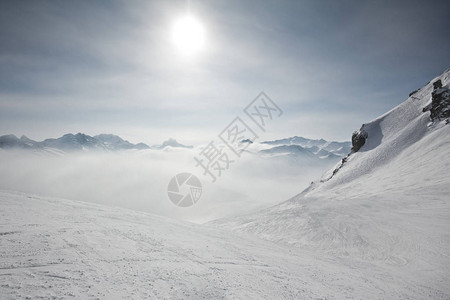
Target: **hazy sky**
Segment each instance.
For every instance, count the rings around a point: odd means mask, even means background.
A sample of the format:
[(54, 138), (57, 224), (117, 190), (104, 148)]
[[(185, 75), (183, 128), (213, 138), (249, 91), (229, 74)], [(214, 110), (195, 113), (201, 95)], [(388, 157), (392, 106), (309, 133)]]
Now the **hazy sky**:
[(347, 141), (355, 129), (405, 100), (411, 91), (421, 87), (450, 66), (450, 1), (444, 1), (207, 1), (191, 0), (191, 12), (203, 23), (206, 33), (206, 47), (196, 56), (190, 58), (182, 57), (171, 41), (172, 24), (186, 11), (186, 1), (34, 1), (0, 1), (0, 134), (23, 134), (35, 139), (58, 136), (70, 132), (83, 132), (87, 134), (115, 133), (133, 142), (159, 143), (171, 136), (186, 144), (204, 143), (215, 138), (230, 121), (261, 91), (265, 91), (284, 111), (284, 115), (273, 122), (263, 139), (296, 135)]

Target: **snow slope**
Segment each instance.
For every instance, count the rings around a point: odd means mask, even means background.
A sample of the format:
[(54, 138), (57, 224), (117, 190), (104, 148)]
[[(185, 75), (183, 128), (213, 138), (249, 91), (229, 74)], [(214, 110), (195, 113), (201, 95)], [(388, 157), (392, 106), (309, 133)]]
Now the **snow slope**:
[(363, 126), (368, 135), (366, 142), (359, 151), (350, 155), (345, 163), (340, 163), (302, 193), (283, 203), (255, 214), (215, 221), (215, 226), (232, 229), (238, 232), (251, 233), (268, 240), (300, 249), (306, 249), (353, 262), (363, 262), (389, 270), (385, 281), (399, 280), (411, 286), (426, 288), (430, 295), (416, 294), (413, 299), (437, 298), (450, 299), (450, 293), (450, 209), (450, 125), (445, 125), (446, 121), (430, 122), (430, 113), (421, 111), (430, 101), (434, 82), (440, 78), (447, 89), (450, 82), (450, 69), (410, 97), (403, 103), (382, 116)]
[(364, 263), (356, 263), (316, 254), (305, 250), (296, 250), (252, 237), (241, 235), (201, 225), (196, 225), (134, 211), (54, 198), (47, 198), (14, 192), (0, 191), (0, 299), (214, 299), (335, 299), (358, 298), (362, 299), (399, 298), (410, 298), (416, 295), (424, 296), (434, 292), (419, 286), (411, 286), (400, 280), (386, 280), (386, 270)]

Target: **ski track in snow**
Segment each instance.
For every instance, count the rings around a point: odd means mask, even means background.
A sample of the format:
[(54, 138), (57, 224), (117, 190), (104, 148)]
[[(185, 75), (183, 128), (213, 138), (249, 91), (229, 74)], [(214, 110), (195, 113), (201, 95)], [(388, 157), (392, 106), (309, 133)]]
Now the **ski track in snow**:
[[(203, 225), (194, 225), (143, 213), (54, 198), (45, 198), (14, 192), (1, 191), (0, 195), (1, 213), (0, 234), (0, 293), (2, 299), (64, 299), (68, 298), (91, 299), (149, 298), (156, 299), (400, 299), (449, 298), (442, 291), (407, 279), (395, 273), (409, 272), (401, 263), (394, 262), (395, 268), (385, 268), (379, 265), (276, 244), (243, 234), (237, 234)], [(435, 272), (424, 268), (420, 272)]]
[(317, 256), (313, 252), (295, 250), (247, 236), (242, 236), (204, 226), (180, 222), (147, 214), (72, 201), (3, 191), (0, 195), (1, 212), (0, 237), (0, 293), (2, 299), (61, 299), (70, 298), (109, 299), (132, 298), (176, 299), (341, 299), (360, 295), (361, 299), (371, 295), (375, 298), (387, 296), (386, 289), (377, 283), (384, 274), (367, 266), (373, 276), (365, 276), (352, 266), (342, 267), (335, 261)]

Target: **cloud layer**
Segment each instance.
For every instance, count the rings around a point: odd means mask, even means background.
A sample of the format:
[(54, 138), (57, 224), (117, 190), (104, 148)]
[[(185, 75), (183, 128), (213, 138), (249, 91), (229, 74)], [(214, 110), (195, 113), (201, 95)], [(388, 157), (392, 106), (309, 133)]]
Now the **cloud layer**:
[[(265, 159), (251, 154), (244, 155), (233, 164), (216, 182), (212, 183), (209, 177), (203, 175), (201, 169), (195, 167), (194, 155), (198, 155), (198, 149), (182, 149), (184, 150), (163, 151), (147, 150), (104, 153), (102, 152), (74, 153), (62, 155), (56, 155), (40, 151), (0, 151), (0, 162), (2, 166), (0, 174), (0, 189), (15, 190), (27, 192), (128, 208), (195, 222), (203, 222), (218, 218), (247, 213), (265, 207), (273, 205), (294, 196), (331, 166), (328, 162), (321, 165), (296, 164), (286, 160)], [(188, 208), (180, 208), (171, 203), (167, 195), (167, 187), (171, 177), (184, 172), (194, 173), (202, 182), (203, 192), (201, 199), (196, 205)]]

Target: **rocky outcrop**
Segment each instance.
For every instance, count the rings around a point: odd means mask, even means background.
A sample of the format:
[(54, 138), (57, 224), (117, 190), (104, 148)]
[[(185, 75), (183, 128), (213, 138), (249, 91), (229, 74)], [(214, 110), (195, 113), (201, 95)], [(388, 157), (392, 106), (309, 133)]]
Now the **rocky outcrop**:
[(438, 80), (434, 82), (433, 85), (433, 89), (435, 90), (440, 89), (442, 88), (442, 84), (441, 80)]
[(415, 94), (420, 90), (418, 89), (416, 90), (415, 90), (410, 93), (409, 92), (409, 97), (413, 96)]
[(434, 82), (433, 85), (432, 100), (430, 110), (430, 117), (432, 121), (448, 119), (450, 116), (450, 92), (448, 88), (443, 88), (441, 80)]
[(351, 151), (353, 152), (357, 152), (365, 143), (367, 138), (368, 138), (368, 133), (363, 129), (364, 125), (359, 129), (359, 130), (354, 132), (352, 135), (352, 147)]
[(431, 121), (435, 121), (446, 120), (446, 124), (450, 123), (449, 122), (450, 114), (450, 90), (442, 85), (441, 80), (438, 80), (433, 83), (433, 91), (431, 95), (431, 101), (428, 105), (423, 108), (423, 112), (430, 111), (430, 115)]
[(352, 147), (350, 153), (341, 160), (341, 161), (335, 168), (332, 172), (331, 176), (327, 178), (321, 180), (321, 182), (325, 182), (331, 179), (345, 164), (350, 156), (354, 153), (360, 150), (361, 148), (365, 143), (368, 137), (368, 133), (364, 129), (365, 124), (363, 124), (359, 130), (355, 131), (352, 135)]

